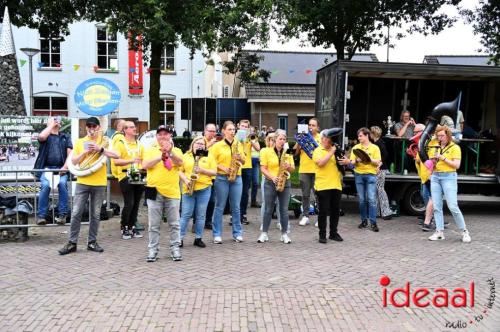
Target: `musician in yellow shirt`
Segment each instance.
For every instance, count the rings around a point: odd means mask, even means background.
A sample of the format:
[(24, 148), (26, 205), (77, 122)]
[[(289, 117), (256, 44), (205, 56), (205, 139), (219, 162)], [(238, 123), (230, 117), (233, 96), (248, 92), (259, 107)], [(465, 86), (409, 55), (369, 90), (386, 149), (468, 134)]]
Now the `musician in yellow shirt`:
[[(211, 150), (214, 145), (218, 142), (216, 134), (217, 134), (217, 129), (214, 123), (208, 123), (205, 127), (204, 133), (205, 143), (206, 148), (209, 152), (209, 156)], [(212, 223), (213, 215), (215, 204), (215, 191), (213, 185), (211, 187), (211, 193), (209, 201), (207, 207), (205, 217), (205, 229), (212, 230)], [(214, 175), (212, 178), (212, 184), (214, 183), (215, 177)]]
[[(296, 156), (300, 154), (299, 173), (299, 177), (302, 193), (302, 208), (303, 212), (301, 220), (299, 221), (299, 225), (304, 226), (310, 223), (309, 217), (310, 197), (311, 190), (313, 190), (315, 173), (315, 163), (300, 146), (298, 143), (294, 147)], [(308, 130), (318, 144), (320, 143), (319, 122), (317, 118), (311, 118), (308, 123)], [(318, 226), (317, 221), (314, 225)]]
[[(183, 244), (183, 239), (186, 234), (186, 229), (190, 219), (195, 211), (195, 238), (194, 245), (203, 248), (206, 246), (202, 239), (205, 220), (205, 215), (210, 197), (212, 186), (212, 177), (216, 175), (217, 165), (206, 149), (205, 140), (203, 136), (197, 136), (192, 142), (189, 151), (184, 154), (183, 159), (183, 164), (180, 170), (179, 176), (183, 184), (183, 192), (182, 199), (180, 227), (181, 245)], [(188, 186), (193, 187), (193, 191), (190, 195)]]
[(457, 178), (457, 170), (459, 169), (461, 161), (461, 150), (459, 146), (453, 142), (451, 129), (446, 126), (442, 126), (438, 125), (436, 129), (436, 137), (439, 142), (439, 148), (429, 150), (429, 158), (434, 159), (436, 163), (431, 178), (431, 192), (434, 208), (434, 216), (436, 224), (436, 230), (434, 234), (428, 238), (432, 241), (444, 240), (443, 196), (445, 197), (448, 208), (452, 214), (454, 220), (461, 233), (463, 242), (467, 243), (471, 242), (471, 238), (466, 226), (463, 215), (458, 207), (457, 196), (458, 189)]
[[(87, 250), (101, 253), (105, 250), (97, 243), (97, 236), (100, 220), (100, 211), (104, 198), (107, 182), (106, 163), (103, 163), (98, 169), (84, 176), (78, 176), (73, 201), (73, 208), (68, 243), (58, 251), (60, 255), (65, 255), (76, 251), (83, 213), (86, 208), (86, 204), (90, 197), (90, 218)], [(93, 159), (102, 155), (112, 158), (118, 158), (117, 154), (108, 148), (106, 144), (107, 138), (103, 134), (100, 125), (100, 121), (95, 117), (91, 117), (86, 120), (86, 128), (87, 134), (85, 137), (78, 139), (74, 146), (72, 154), (68, 157), (73, 165), (78, 165), (86, 160)]]
[(179, 206), (180, 202), (179, 169), (183, 164), (182, 153), (180, 149), (173, 147), (172, 134), (172, 130), (162, 125), (156, 130), (156, 136), (157, 142), (145, 151), (142, 164), (143, 168), (147, 170), (147, 182), (145, 190), (145, 196), (147, 200), (148, 209), (149, 231), (149, 240), (147, 262), (156, 262), (159, 248), (160, 228), (163, 217), (163, 212), (165, 212), (165, 216), (170, 227), (170, 244), (171, 258), (175, 261), (179, 261), (183, 259), (180, 251), (180, 243)]
[[(370, 220), (371, 230), (375, 232), (379, 231), (376, 220), (377, 212), (376, 191), (377, 193), (376, 183), (377, 181), (376, 176), (378, 168), (381, 164), (381, 155), (379, 147), (370, 141), (370, 130), (364, 126), (357, 131), (358, 144), (353, 147), (350, 156), (350, 164), (354, 166), (355, 181), (358, 197), (361, 222), (358, 228), (366, 228), (368, 219)], [(365, 160), (355, 154), (355, 150), (360, 150), (360, 155), (366, 157)]]
[(338, 168), (335, 155), (336, 148), (333, 141), (333, 137), (328, 137), (329, 133), (334, 133), (330, 130), (323, 130), (321, 133), (321, 142), (319, 147), (313, 152), (313, 159), (316, 168), (314, 188), (318, 198), (319, 211), (318, 215), (319, 243), (327, 243), (326, 233), (327, 223), (327, 216), (330, 220), (329, 239), (336, 241), (344, 241), (338, 232), (338, 224), (340, 209), (340, 203), (342, 191), (342, 175)]

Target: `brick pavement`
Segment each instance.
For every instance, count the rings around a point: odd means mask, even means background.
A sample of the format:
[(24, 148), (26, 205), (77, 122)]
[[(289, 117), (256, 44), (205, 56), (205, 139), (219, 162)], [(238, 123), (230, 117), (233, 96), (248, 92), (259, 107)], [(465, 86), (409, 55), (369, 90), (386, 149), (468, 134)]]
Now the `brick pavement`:
[[(454, 224), (448, 229), (446, 241), (437, 243), (426, 241), (428, 234), (420, 231), (413, 217), (401, 217), (388, 221), (380, 221), (381, 233), (357, 229), (358, 218), (354, 204), (346, 204), (346, 215), (340, 220), (340, 232), (346, 241), (324, 245), (317, 243), (317, 229), (313, 226), (299, 227), (295, 218), (291, 235), (293, 242), (290, 246), (280, 243), (278, 229), (271, 229), (269, 243), (257, 244), (259, 219), (257, 209), (250, 209), (250, 225), (245, 227), (245, 242), (240, 244), (229, 241), (230, 229), (225, 221), (225, 242), (221, 245), (210, 244), (211, 234), (206, 234), (207, 249), (192, 247), (193, 234), (188, 234), (183, 251), (184, 261), (175, 263), (168, 258), (167, 227), (163, 227), (160, 259), (154, 263), (145, 263), (147, 238), (124, 241), (120, 239), (118, 217), (102, 223), (99, 242), (106, 249), (102, 255), (86, 251), (83, 236), (77, 253), (61, 257), (56, 252), (66, 242), (68, 228), (37, 228), (27, 243), (0, 242), (0, 331), (320, 331), (455, 331), (446, 327), (446, 321), (468, 323), (466, 331), (500, 331), (500, 305), (498, 298), (492, 310), (482, 313), (490, 291), (486, 281), (490, 276), (500, 281), (499, 210), (470, 207), (465, 213), (473, 241), (470, 245), (461, 243)], [(393, 280), (388, 288), (401, 287), (409, 280), (413, 287), (467, 287), (472, 279), (476, 285), (475, 308), (383, 308), (381, 304), (382, 289), (378, 282), (382, 274), (387, 274)], [(484, 316), (480, 322), (469, 323), (480, 314)]]

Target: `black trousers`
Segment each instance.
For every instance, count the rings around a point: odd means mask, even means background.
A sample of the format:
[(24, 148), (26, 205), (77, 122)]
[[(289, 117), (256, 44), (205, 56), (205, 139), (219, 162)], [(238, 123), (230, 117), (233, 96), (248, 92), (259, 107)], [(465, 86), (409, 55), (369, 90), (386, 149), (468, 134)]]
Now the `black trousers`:
[(339, 218), (340, 205), (341, 195), (341, 190), (333, 189), (317, 191), (316, 192), (318, 199), (319, 209), (318, 218), (319, 238), (326, 238), (327, 217), (330, 216), (330, 235), (337, 233), (338, 222)]
[(123, 195), (124, 201), (124, 205), (122, 210), (121, 219), (121, 226), (122, 230), (126, 225), (130, 231), (137, 221), (138, 210), (144, 189), (144, 185), (133, 185), (129, 184), (127, 176), (119, 182), (121, 191)]

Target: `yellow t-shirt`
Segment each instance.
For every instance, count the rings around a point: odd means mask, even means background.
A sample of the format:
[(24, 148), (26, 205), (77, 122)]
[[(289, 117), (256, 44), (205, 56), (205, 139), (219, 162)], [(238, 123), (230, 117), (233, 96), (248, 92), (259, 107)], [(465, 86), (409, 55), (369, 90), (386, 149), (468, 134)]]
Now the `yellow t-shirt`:
[[(229, 168), (231, 164), (232, 156), (232, 151), (231, 146), (227, 144), (225, 140), (222, 140), (213, 145), (211, 150), (210, 150), (209, 154), (211, 154), (215, 161), (217, 165), (221, 165)], [(246, 159), (244, 151), (243, 144), (238, 143), (238, 150), (241, 156)], [(218, 168), (217, 173), (223, 175), (228, 175), (219, 169)], [(237, 175), (241, 175), (241, 166), (238, 171)], [(234, 139), (232, 144), (236, 144), (236, 139)]]
[[(147, 170), (147, 186), (151, 187), (155, 187), (160, 194), (168, 198), (176, 199), (180, 199), (179, 167), (180, 166), (173, 166), (169, 171), (164, 165), (162, 160), (153, 167)], [(146, 150), (144, 154), (144, 161), (146, 161), (157, 158), (161, 156), (161, 152), (157, 143), (154, 143), (152, 147)], [(175, 155), (182, 158), (182, 151), (178, 148), (173, 147), (172, 151)]]
[(417, 162), (417, 160), (420, 161), (420, 158), (418, 154), (417, 153), (415, 165), (417, 172), (421, 180), (422, 185), (423, 184), (427, 182), (430, 178), (431, 174), (431, 170), (430, 172), (423, 162)]
[[(260, 166), (266, 166), (271, 175), (277, 176), (279, 172), (279, 160), (278, 156), (273, 148), (265, 148), (261, 150), (260, 157)], [(293, 165), (293, 156), (289, 154), (286, 154), (285, 159), (290, 165)], [(287, 152), (283, 150), (283, 154)]]
[[(351, 151), (350, 158), (351, 162), (355, 162), (356, 158), (352, 150), (356, 149), (360, 149), (367, 153), (372, 160), (381, 160), (380, 150), (378, 146), (372, 143), (371, 143), (366, 147), (361, 144), (355, 145)], [(374, 164), (370, 163), (356, 163), (354, 171), (359, 174), (377, 174), (377, 168)]]
[[(192, 173), (195, 161), (193, 156), (191, 152), (188, 152), (183, 155), (183, 165), (179, 168), (186, 176), (189, 179)], [(198, 180), (195, 182), (194, 191), (202, 190), (212, 185), (212, 177), (204, 174), (198, 173)], [(200, 157), (198, 166), (201, 168), (216, 171), (218, 167), (213, 159), (210, 155), (207, 157)], [(187, 186), (183, 183), (183, 193), (187, 192)]]
[[(315, 173), (316, 167), (314, 161), (310, 158), (308, 156), (303, 149), (300, 153), (300, 158), (299, 173)], [(320, 143), (321, 136), (318, 132), (314, 137), (315, 140), (319, 146)]]
[(245, 169), (251, 169), (252, 167), (251, 153), (252, 147), (252, 143), (250, 142), (242, 142), (244, 143), (240, 143), (244, 146), (245, 158), (245, 162), (243, 166), (240, 168)]
[(316, 162), (324, 157), (328, 152), (324, 147), (320, 146), (314, 150), (313, 156), (313, 160), (316, 168), (315, 177), (314, 189), (318, 191), (324, 190), (335, 189), (342, 190), (342, 186), (341, 182), (342, 176), (337, 166), (335, 156), (332, 156), (327, 163), (327, 164), (321, 167), (316, 164)]
[[(460, 146), (452, 142), (450, 142), (446, 147), (437, 149), (429, 149), (429, 158), (432, 158), (438, 150), (446, 159), (450, 160), (457, 159), (461, 160), (461, 150)], [(456, 172), (456, 169), (448, 165), (445, 161), (439, 160), (436, 165), (434, 171), (437, 172)]]
[[(107, 186), (107, 166), (105, 162), (97, 171), (93, 173), (86, 176), (81, 176), (77, 177), (77, 183), (92, 186)], [(73, 151), (74, 155), (78, 155), (82, 153), (85, 149), (86, 142), (94, 141), (87, 136), (78, 139), (75, 145)], [(99, 140), (98, 143), (99, 145)]]
[[(119, 154), (119, 159), (123, 159), (142, 158), (144, 157), (144, 150), (142, 146), (138, 141), (129, 142), (124, 138), (122, 140), (118, 140), (113, 147), (114, 151)], [(114, 166), (117, 171), (117, 175), (114, 176), (120, 181), (126, 177), (126, 171), (123, 171), (129, 169), (131, 165), (130, 164), (125, 166)], [(136, 168), (141, 168), (141, 165), (135, 165)]]
[[(120, 172), (121, 174), (121, 170), (120, 166), (115, 165), (114, 160), (115, 159), (111, 158), (110, 165), (111, 170), (111, 174), (116, 178), (119, 178)], [(115, 150), (115, 144), (119, 141), (125, 138), (122, 132), (115, 132), (112, 137), (111, 140), (111, 146), (113, 150), (114, 152)]]

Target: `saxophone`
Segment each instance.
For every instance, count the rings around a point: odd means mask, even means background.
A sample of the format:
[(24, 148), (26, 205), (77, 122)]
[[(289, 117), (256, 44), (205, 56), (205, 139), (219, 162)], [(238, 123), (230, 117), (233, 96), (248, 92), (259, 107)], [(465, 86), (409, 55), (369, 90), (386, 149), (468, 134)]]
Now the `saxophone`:
[(235, 139), (231, 147), (231, 153), (232, 157), (230, 167), (231, 171), (228, 175), (228, 181), (233, 183), (236, 179), (238, 172), (239, 168), (243, 165), (242, 164), (237, 158), (234, 157), (239, 153), (239, 143), (237, 139)]
[(278, 177), (278, 180), (276, 184), (276, 191), (279, 192), (283, 192), (284, 189), (288, 178), (291, 174), (286, 170), (285, 166), (286, 158), (287, 154), (283, 151), (282, 151), (279, 162), (279, 169), (277, 177)]
[(190, 196), (194, 195), (193, 194), (196, 182), (199, 179), (198, 170), (199, 161), (200, 157), (196, 155), (194, 165), (190, 177), (190, 181), (188, 185), (187, 186), (187, 194)]

